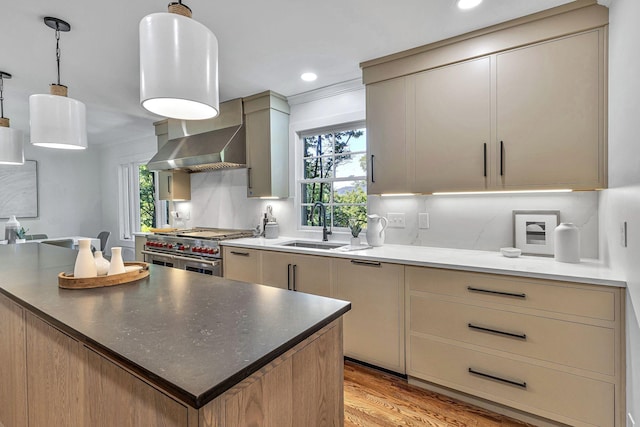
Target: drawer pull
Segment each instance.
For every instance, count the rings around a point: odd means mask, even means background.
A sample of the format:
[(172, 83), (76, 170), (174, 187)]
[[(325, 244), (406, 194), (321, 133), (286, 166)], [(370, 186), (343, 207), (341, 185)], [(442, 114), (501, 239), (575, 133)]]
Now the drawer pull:
[(357, 265), (369, 266), (374, 267), (381, 267), (381, 263), (379, 262), (372, 261), (356, 260), (350, 260), (351, 263)]
[(503, 378), (493, 375), (485, 373), (475, 370), (472, 368), (468, 368), (468, 372), (475, 375), (505, 383), (526, 389), (528, 385), (523, 381), (516, 381)]
[(526, 298), (526, 294), (524, 293), (514, 293), (499, 291), (485, 289), (473, 287), (471, 286), (467, 286), (468, 291), (473, 292), (477, 292), (495, 295), (512, 297), (517, 298), (522, 298), (522, 299)]
[(520, 334), (503, 331), (474, 325), (472, 323), (468, 323), (468, 327), (471, 329), (486, 332), (498, 334), (509, 337), (516, 338), (524, 340), (526, 340), (526, 334)]
[(231, 251), (230, 253), (234, 255), (244, 256), (248, 256), (251, 255), (247, 252), (243, 252)]

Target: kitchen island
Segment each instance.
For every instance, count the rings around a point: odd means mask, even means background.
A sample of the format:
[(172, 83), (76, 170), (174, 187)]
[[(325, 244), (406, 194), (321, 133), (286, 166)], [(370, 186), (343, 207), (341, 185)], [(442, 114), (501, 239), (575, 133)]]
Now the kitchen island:
[(64, 290), (57, 287), (57, 273), (72, 271), (76, 252), (64, 248), (32, 244), (0, 246), (0, 413), (0, 425), (97, 426), (238, 426), (249, 425), (306, 426), (317, 425), (338, 426), (343, 424), (342, 357), (342, 315), (351, 308), (348, 302), (213, 277), (152, 265), (150, 277), (137, 282), (113, 287), (84, 290)]

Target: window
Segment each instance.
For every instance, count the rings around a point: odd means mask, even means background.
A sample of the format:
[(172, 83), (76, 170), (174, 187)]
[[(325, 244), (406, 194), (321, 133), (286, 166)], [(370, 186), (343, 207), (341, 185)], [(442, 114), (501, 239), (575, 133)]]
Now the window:
[(149, 231), (150, 229), (166, 222), (168, 206), (166, 202), (157, 200), (157, 173), (149, 170), (146, 165), (146, 161), (134, 161), (127, 163), (121, 163), (119, 171), (120, 197), (119, 210), (120, 238), (124, 240), (132, 240), (134, 231)]
[(313, 204), (319, 201), (326, 205), (327, 225), (338, 228), (347, 228), (350, 217), (366, 223), (367, 200), (366, 189), (366, 130), (363, 123), (349, 125), (300, 133), (300, 139), (303, 145), (302, 156), (302, 177), (299, 181), (300, 188), (301, 227), (312, 227), (320, 225), (320, 210), (313, 211)]

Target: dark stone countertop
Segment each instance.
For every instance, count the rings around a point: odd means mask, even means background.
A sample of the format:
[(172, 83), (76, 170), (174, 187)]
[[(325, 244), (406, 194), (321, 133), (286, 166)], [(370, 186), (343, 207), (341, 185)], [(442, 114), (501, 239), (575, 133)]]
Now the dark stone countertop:
[(72, 272), (77, 252), (49, 245), (33, 244), (0, 245), (0, 292), (77, 339), (115, 359), (154, 384), (198, 409), (351, 309), (348, 302), (270, 287), (234, 281), (175, 269), (151, 265), (149, 277), (136, 282), (112, 287), (81, 290), (67, 290), (58, 288), (57, 273)]

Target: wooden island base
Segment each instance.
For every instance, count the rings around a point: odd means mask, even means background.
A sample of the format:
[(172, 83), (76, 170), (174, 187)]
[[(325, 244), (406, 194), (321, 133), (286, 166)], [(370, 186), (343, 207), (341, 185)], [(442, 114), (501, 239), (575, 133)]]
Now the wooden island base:
[(343, 406), (342, 319), (332, 322), (250, 376), (198, 409), (183, 402), (105, 355), (98, 349), (67, 334), (4, 296), (0, 294), (0, 337), (5, 345), (0, 347), (0, 391), (0, 409), (0, 426), (13, 427), (46, 425), (51, 427), (86, 426), (176, 427), (305, 426), (344, 426)]

